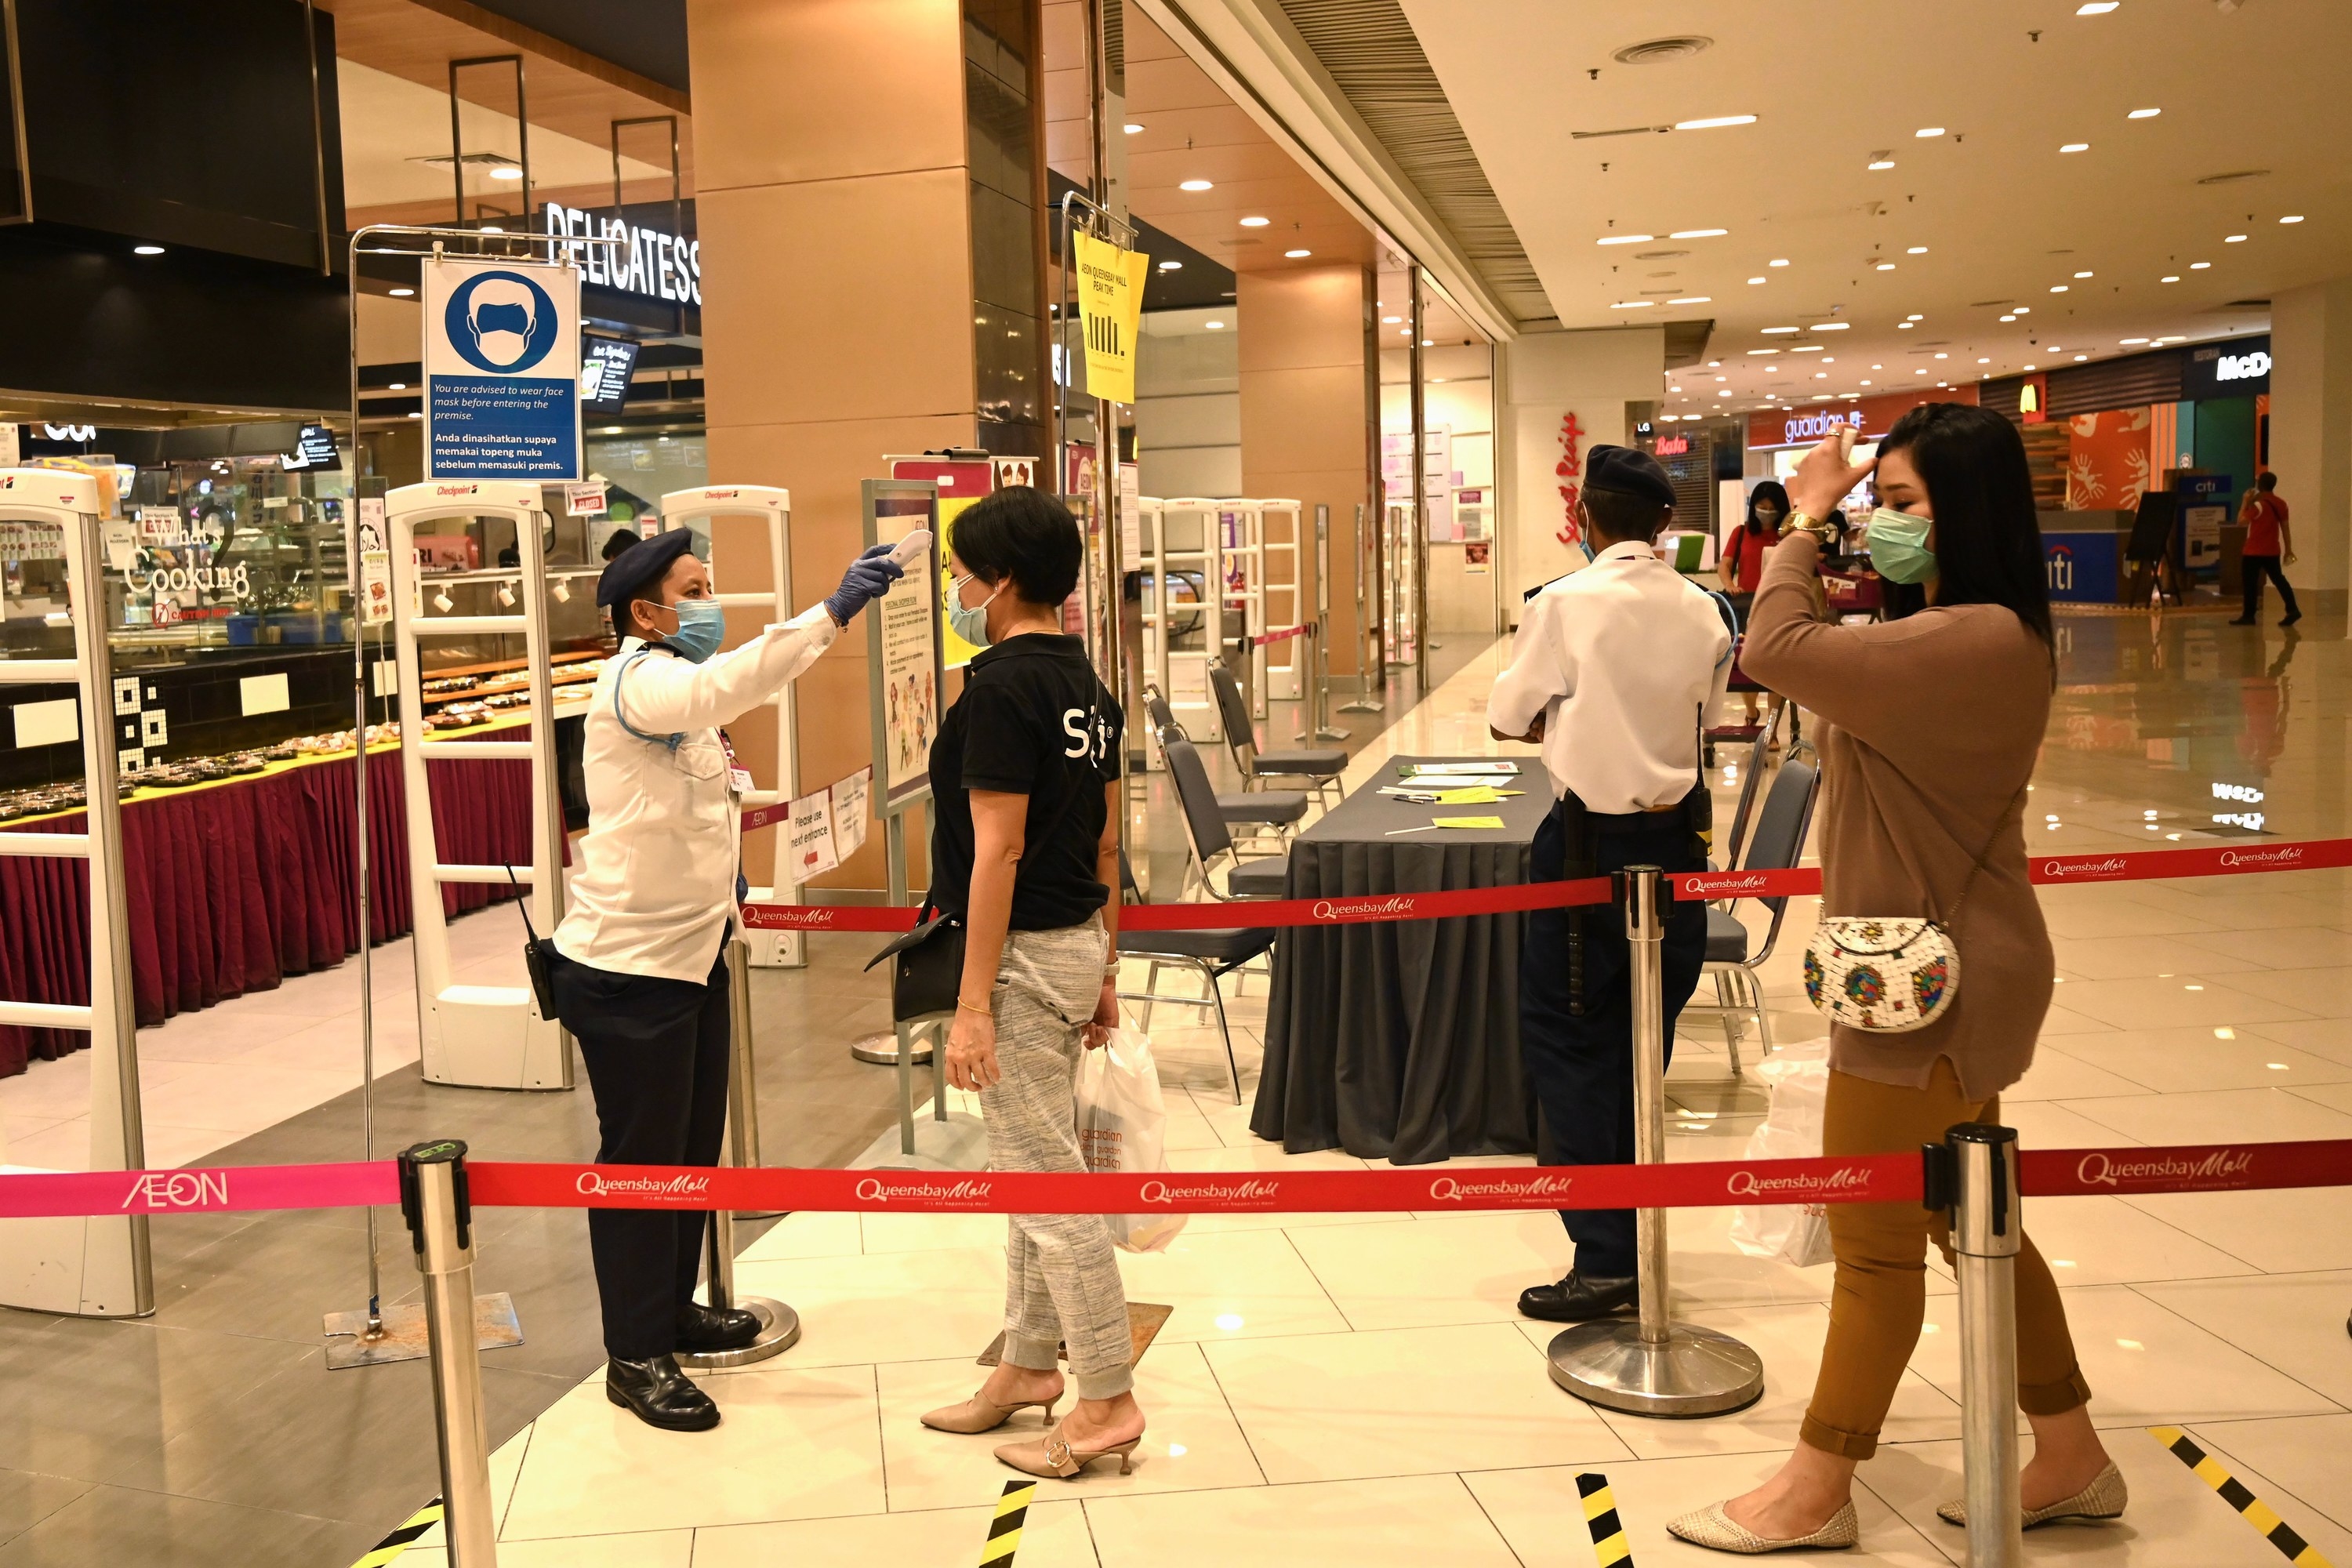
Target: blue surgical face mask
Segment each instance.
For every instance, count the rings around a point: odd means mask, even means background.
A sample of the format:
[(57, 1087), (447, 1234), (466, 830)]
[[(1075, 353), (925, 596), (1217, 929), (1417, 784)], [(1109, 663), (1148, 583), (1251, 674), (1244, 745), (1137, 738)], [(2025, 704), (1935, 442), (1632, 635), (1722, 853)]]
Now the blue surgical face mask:
[(1881, 506), (1872, 513), (1868, 525), (1868, 546), (1873, 566), (1882, 577), (1900, 584), (1914, 584), (1927, 582), (1937, 574), (1937, 558), (1927, 543), (1933, 520)]
[(978, 647), (989, 647), (990, 640), (986, 620), (986, 609), (1002, 590), (1003, 584), (999, 584), (979, 606), (967, 606), (961, 602), (964, 586), (975, 579), (969, 574), (952, 579), (948, 609), (950, 629), (966, 643)]
[(725, 631), (723, 607), (714, 599), (684, 599), (673, 606), (679, 622), (678, 629), (662, 639), (698, 665), (707, 660), (719, 649)]

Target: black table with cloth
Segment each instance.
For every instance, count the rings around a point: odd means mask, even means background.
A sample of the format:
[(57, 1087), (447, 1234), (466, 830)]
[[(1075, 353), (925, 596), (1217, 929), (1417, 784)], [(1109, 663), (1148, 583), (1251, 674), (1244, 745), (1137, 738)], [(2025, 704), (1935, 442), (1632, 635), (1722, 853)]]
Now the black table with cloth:
[[(1263, 1069), (1251, 1129), (1295, 1153), (1331, 1148), (1405, 1165), (1464, 1155), (1528, 1152), (1533, 1147), (1531, 1109), (1521, 1064), (1517, 981), (1526, 916), (1517, 913), (1286, 929), (1276, 944)], [(1287, 897), (1309, 900), (1521, 885), (1528, 880), (1532, 839), (1553, 803), (1549, 779), (1535, 758), (1516, 759), (1522, 773), (1501, 786), (1524, 792), (1488, 805), (1431, 805), (1381, 794), (1406, 763), (1492, 759), (1392, 757), (1375, 777), (1297, 838), (1290, 858)], [(1500, 816), (1501, 830), (1428, 827), (1436, 816)], [(1391, 837), (1392, 828), (1424, 828)]]

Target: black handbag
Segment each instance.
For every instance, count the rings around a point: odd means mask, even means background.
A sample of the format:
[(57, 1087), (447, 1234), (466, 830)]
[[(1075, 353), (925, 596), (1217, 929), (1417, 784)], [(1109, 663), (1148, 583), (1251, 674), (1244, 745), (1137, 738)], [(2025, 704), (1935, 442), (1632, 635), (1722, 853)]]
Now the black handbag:
[(958, 1006), (966, 951), (966, 929), (945, 913), (933, 910), (927, 897), (917, 926), (887, 944), (864, 967), (867, 972), (886, 959), (895, 960), (891, 972), (892, 1016), (896, 1024), (929, 1015), (953, 1012)]

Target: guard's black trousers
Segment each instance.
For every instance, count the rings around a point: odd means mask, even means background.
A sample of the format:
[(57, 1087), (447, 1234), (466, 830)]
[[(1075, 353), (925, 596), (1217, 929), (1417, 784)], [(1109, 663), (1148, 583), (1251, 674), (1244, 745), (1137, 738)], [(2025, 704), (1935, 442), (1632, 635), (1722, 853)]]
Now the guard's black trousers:
[[(601, 1136), (597, 1163), (716, 1166), (722, 1145), (730, 1058), (729, 978), (724, 943), (704, 984), (623, 974), (558, 958), (552, 973), (559, 1014), (579, 1042), (593, 1094)], [(617, 1359), (644, 1360), (675, 1352), (676, 1315), (694, 1298), (708, 1215), (700, 1210), (591, 1209), (588, 1225), (607, 1354)]]
[[(1539, 1115), (1537, 1156), (1543, 1165), (1630, 1163), (1634, 1158), (1630, 952), (1622, 908), (1603, 904), (1583, 908), (1583, 1016), (1570, 1013), (1569, 915), (1566, 910), (1536, 910), (1528, 916), (1520, 980), (1523, 1058)], [(1690, 829), (1680, 815), (1595, 816), (1597, 873), (1609, 875), (1631, 864), (1654, 864), (1668, 872), (1696, 870)], [(1675, 1018), (1695, 990), (1705, 960), (1706, 909), (1696, 902), (1664, 903), (1662, 960), (1664, 1044), (1670, 1060)], [(1631, 1210), (1563, 1210), (1560, 1215), (1575, 1245), (1575, 1268), (1591, 1279), (1623, 1279), (1636, 1273), (1635, 1223)], [(1567, 840), (1562, 810), (1557, 807), (1538, 829), (1532, 847), (1532, 877), (1538, 882), (1562, 878)]]

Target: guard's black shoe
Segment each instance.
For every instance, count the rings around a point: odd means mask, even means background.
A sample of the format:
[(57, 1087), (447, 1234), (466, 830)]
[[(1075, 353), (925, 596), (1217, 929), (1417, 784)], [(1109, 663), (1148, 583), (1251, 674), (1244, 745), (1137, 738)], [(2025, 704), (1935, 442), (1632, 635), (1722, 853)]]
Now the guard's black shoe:
[(1638, 1278), (1589, 1278), (1572, 1270), (1557, 1284), (1544, 1284), (1529, 1288), (1518, 1298), (1517, 1310), (1523, 1316), (1549, 1321), (1572, 1322), (1604, 1317), (1634, 1308), (1638, 1302)]
[(2298, 610), (2282, 618), (2278, 623), (2282, 627), (2293, 626), (2302, 618), (2302, 613)]
[(761, 1330), (761, 1320), (751, 1311), (733, 1309), (714, 1309), (698, 1302), (689, 1302), (678, 1311), (676, 1327), (677, 1348), (683, 1352), (703, 1353), (740, 1349), (754, 1342)]
[(2230, 626), (2252, 626), (2258, 624), (2253, 618), (2242, 616), (2229, 621), (2225, 624)]
[(606, 1389), (608, 1399), (655, 1427), (677, 1431), (702, 1431), (715, 1427), (721, 1418), (717, 1405), (681, 1371), (671, 1355), (666, 1354), (644, 1361), (613, 1360), (608, 1363)]

